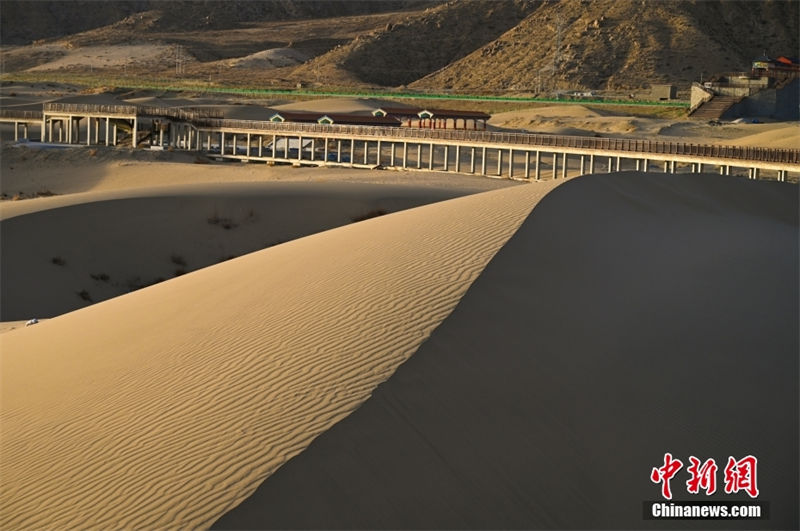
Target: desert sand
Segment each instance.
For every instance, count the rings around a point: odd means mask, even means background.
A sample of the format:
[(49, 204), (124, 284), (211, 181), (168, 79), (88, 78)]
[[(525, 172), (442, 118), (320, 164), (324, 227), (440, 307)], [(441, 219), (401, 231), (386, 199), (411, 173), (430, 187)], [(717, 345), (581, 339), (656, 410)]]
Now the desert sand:
[[(796, 185), (708, 175), (615, 174), (528, 183), (449, 174), (211, 163), (187, 154), (84, 147), (50, 150), (4, 146), (0, 190), (7, 199), (1, 202), (3, 323), (0, 327), (0, 528), (64, 528), (642, 528), (652, 524), (642, 519), (642, 502), (659, 498), (648, 476), (666, 452), (717, 458), (752, 453), (760, 458), (760, 485), (772, 513), (768, 522), (721, 522), (719, 527), (797, 528), (797, 470), (798, 233)], [(727, 124), (723, 127), (672, 120), (644, 121), (571, 106), (556, 106), (537, 124), (527, 110), (500, 117), (494, 126), (571, 128), (605, 134), (679, 135), (688, 141), (737, 141), (775, 147), (797, 137), (795, 124)], [(333, 99), (337, 111), (369, 111), (380, 101)], [(125, 101), (168, 102), (162, 95), (132, 93)], [(286, 108), (331, 110), (331, 103), (298, 102)], [(252, 110), (231, 102), (225, 114)], [(375, 210), (383, 215), (354, 223)], [(25, 328), (31, 317), (49, 318)]]
[[(306, 451), (277, 471), (248, 499), (214, 524), (217, 529), (756, 529), (797, 529), (798, 486), (798, 211), (794, 186), (732, 179), (716, 175), (671, 176), (630, 173), (586, 176), (570, 181), (546, 195), (463, 296), (454, 311), (361, 408), (315, 440)], [(750, 500), (746, 493), (722, 493), (722, 471), (728, 457), (757, 456), (759, 500), (770, 500), (768, 520), (682, 521), (661, 522), (643, 519), (643, 502), (661, 499), (660, 487), (649, 480), (651, 468), (662, 466), (666, 451), (688, 464), (690, 455), (719, 462), (718, 492), (710, 497), (687, 494), (685, 469), (671, 481), (675, 500)]]
[(294, 240), (24, 328), (12, 330), (0, 336), (2, 351), (2, 528), (205, 527), (245, 498), (272, 472), (369, 397), (373, 388), (392, 373), (451, 311), (462, 294), (533, 207), (556, 183), (538, 183), (478, 194), (387, 215)]

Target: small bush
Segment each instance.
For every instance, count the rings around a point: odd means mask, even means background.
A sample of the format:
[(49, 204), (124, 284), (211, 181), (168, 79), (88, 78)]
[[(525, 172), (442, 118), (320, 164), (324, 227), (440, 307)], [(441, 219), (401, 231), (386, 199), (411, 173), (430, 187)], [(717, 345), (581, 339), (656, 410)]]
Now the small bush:
[(67, 263), (66, 262), (62, 257), (58, 256), (51, 258), (51, 263), (58, 266), (63, 266)]
[(83, 300), (88, 302), (92, 302), (92, 299), (88, 291), (84, 289), (79, 292), (77, 292), (77, 295)]
[(374, 209), (362, 215), (352, 218), (352, 222), (358, 222), (377, 217), (387, 214), (388, 212), (382, 209)]
[(172, 254), (174, 255), (171, 255), (171, 262), (175, 265), (181, 266), (185, 267), (187, 264), (185, 260), (182, 256), (176, 254)]
[(183, 275), (187, 273), (188, 272), (184, 269), (180, 268), (174, 271), (174, 277), (178, 277)]
[(97, 281), (108, 282), (110, 279), (109, 275), (104, 273), (101, 273), (97, 274), (90, 274), (91, 278)]

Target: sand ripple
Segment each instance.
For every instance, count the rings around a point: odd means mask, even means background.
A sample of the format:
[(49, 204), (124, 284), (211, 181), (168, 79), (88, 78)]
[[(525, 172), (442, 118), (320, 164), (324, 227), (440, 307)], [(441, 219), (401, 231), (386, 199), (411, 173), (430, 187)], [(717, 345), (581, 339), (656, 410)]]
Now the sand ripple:
[(381, 217), (290, 242), (26, 328), (8, 332), (0, 337), (2, 371), (0, 525), (3, 529), (206, 527), (250, 494), (271, 473), (310, 444), (315, 437), (352, 412), (403, 362), (450, 312), (471, 283), (554, 183), (537, 183), (462, 198)]

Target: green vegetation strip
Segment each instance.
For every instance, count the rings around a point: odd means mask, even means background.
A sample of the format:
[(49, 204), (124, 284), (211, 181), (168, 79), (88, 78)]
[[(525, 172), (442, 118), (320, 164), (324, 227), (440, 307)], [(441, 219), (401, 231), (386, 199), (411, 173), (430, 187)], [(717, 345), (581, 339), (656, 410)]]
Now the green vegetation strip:
[(70, 76), (34, 74), (5, 74), (0, 77), (1, 81), (36, 82), (55, 82), (90, 87), (111, 87), (129, 89), (170, 91), (174, 92), (187, 91), (203, 93), (230, 94), (254, 97), (266, 96), (313, 97), (345, 97), (466, 101), (487, 102), (579, 104), (666, 107), (688, 108), (690, 103), (683, 101), (656, 101), (621, 99), (575, 98), (540, 98), (534, 97), (439, 93), (380, 91), (331, 90), (291, 89), (276, 89), (224, 86), (205, 84), (199, 84), (195, 81), (151, 80), (147, 82), (125, 78), (114, 78), (74, 75)]

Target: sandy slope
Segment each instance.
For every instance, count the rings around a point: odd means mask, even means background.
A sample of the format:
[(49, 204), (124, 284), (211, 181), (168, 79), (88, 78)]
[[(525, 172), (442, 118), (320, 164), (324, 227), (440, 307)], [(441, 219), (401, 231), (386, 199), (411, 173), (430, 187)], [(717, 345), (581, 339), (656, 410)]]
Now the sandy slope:
[[(262, 484), (254, 495), (214, 524), (221, 529), (798, 529), (798, 417), (798, 215), (796, 186), (711, 175), (669, 175), (626, 172), (574, 178), (545, 197), (474, 282), (455, 309), (420, 348), (358, 411), (319, 437), (311, 446)], [(675, 500), (749, 501), (746, 493), (725, 494), (723, 472), (728, 457), (757, 456), (758, 500), (769, 503), (769, 517), (763, 520), (656, 521), (643, 519), (643, 501), (661, 499), (659, 486), (649, 479), (652, 468), (663, 466), (665, 451), (686, 463), (671, 482)], [(718, 490), (711, 498), (686, 492), (687, 468), (691, 456), (716, 459)]]
[(2, 471), (0, 526), (6, 529), (36, 528), (203, 527), (247, 497), (265, 477), (365, 400), (419, 345), (454, 306), (491, 257), (554, 183), (538, 183), (480, 194), (380, 217), (280, 245), (26, 328), (0, 335), (2, 385)]
[(314, 182), (212, 183), (195, 183), (101, 192), (91, 192), (9, 203), (0, 210), (0, 236), (4, 256), (0, 264), (0, 321), (52, 317), (241, 255), (346, 224), (372, 212), (389, 213), (463, 195), (458, 189), (432, 189), (387, 184)]

